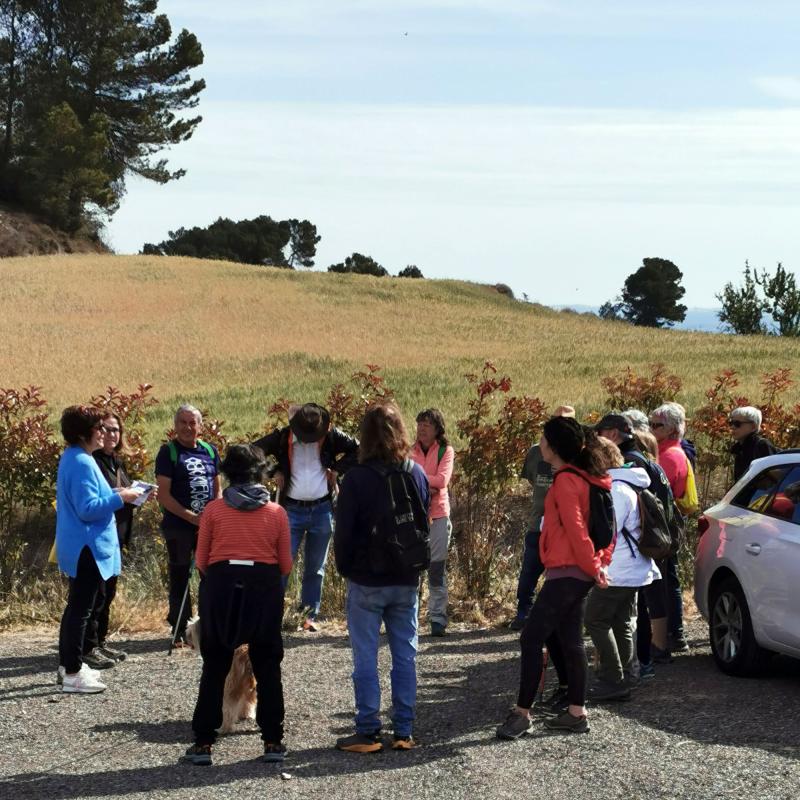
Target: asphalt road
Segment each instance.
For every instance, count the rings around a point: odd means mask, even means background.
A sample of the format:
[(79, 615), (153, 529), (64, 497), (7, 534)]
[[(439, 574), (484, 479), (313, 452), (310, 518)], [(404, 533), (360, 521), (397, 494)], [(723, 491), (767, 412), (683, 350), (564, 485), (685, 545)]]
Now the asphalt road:
[[(627, 702), (593, 709), (587, 736), (538, 733), (513, 743), (496, 741), (493, 731), (514, 699), (518, 668), (516, 635), (503, 630), (456, 630), (444, 640), (421, 639), (419, 662), (418, 750), (367, 755), (342, 754), (333, 749), (334, 738), (352, 731), (351, 663), (347, 637), (339, 632), (288, 635), (284, 672), (290, 757), (281, 767), (260, 762), (260, 737), (251, 723), (216, 744), (213, 767), (194, 767), (177, 762), (191, 738), (190, 723), (201, 662), (191, 653), (166, 654), (166, 639), (151, 635), (120, 642), (132, 655), (108, 674), (109, 691), (97, 696), (63, 696), (55, 690), (55, 631), (0, 635), (0, 797), (9, 800), (95, 798), (211, 798), (239, 800), (250, 798), (435, 798), (441, 800), (492, 798), (795, 798), (800, 788), (800, 663), (777, 658), (766, 677), (755, 680), (730, 679), (717, 671), (708, 653), (702, 622), (691, 625), (693, 652), (660, 669), (655, 680)], [(388, 651), (382, 646), (385, 699), (388, 706)]]

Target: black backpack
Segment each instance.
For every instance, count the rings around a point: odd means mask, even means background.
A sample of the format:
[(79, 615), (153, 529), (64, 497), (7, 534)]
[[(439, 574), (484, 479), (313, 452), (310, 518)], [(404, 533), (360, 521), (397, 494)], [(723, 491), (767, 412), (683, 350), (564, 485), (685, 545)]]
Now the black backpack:
[(370, 571), (377, 575), (402, 575), (411, 572), (421, 572), (428, 568), (430, 561), (429, 521), (415, 482), (412, 476), (413, 461), (407, 460), (399, 465), (388, 465), (372, 462), (368, 466), (383, 477), (383, 494), (380, 504), (380, 510), (371, 528), (368, 547), (368, 559)]
[(671, 489), (664, 473), (660, 466), (638, 451), (628, 451), (623, 454), (626, 460), (631, 460), (637, 465), (645, 469), (651, 480), (649, 491), (654, 494), (661, 503), (662, 510), (670, 536), (670, 550), (667, 556), (676, 556), (680, 549), (685, 538), (685, 519), (675, 504)]
[(636, 492), (640, 519), (640, 535), (637, 542), (623, 526), (621, 532), (633, 556), (634, 552), (633, 547), (634, 543), (643, 556), (657, 560), (665, 558), (672, 553), (672, 538), (664, 507), (660, 499), (650, 490), (636, 486), (620, 478)]
[[(590, 513), (589, 526), (589, 535), (594, 545), (596, 551), (608, 548), (616, 538), (616, 524), (612, 496), (610, 490), (604, 489), (589, 481), (585, 481), (589, 484)], [(586, 479), (581, 473), (574, 469), (568, 468), (563, 468), (556, 473), (556, 477), (564, 472), (570, 472)]]

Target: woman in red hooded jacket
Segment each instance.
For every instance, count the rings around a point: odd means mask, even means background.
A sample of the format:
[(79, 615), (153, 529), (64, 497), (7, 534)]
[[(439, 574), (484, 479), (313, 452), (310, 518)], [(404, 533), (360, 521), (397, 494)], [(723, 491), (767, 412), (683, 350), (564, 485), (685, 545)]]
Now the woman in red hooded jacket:
[(606, 568), (610, 562), (613, 546), (597, 552), (589, 535), (590, 515), (590, 483), (610, 491), (611, 479), (604, 468), (595, 432), (583, 427), (572, 418), (556, 417), (545, 423), (540, 444), (542, 456), (554, 469), (554, 482), (546, 497), (540, 544), (540, 556), (545, 569), (545, 584), (537, 597), (521, 635), (521, 676), (517, 704), (497, 731), (498, 738), (516, 739), (532, 730), (530, 712), (543, 669), (542, 648), (549, 641), (559, 645), (550, 648), (551, 656), (564, 659), (558, 672), (568, 677), (568, 708), (564, 713), (545, 722), (547, 729), (574, 732), (588, 732), (585, 704), (587, 668), (583, 639), (584, 614), (586, 598), (593, 585), (608, 586)]

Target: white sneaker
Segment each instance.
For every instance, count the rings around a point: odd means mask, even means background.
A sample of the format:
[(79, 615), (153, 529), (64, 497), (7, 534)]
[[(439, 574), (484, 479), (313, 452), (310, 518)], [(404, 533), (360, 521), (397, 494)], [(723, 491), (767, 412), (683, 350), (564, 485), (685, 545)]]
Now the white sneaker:
[[(57, 671), (57, 685), (63, 685), (63, 681), (65, 674), (65, 668), (63, 665), (59, 665)], [(98, 671), (91, 668), (87, 665), (83, 663), (82, 668), (86, 670), (93, 675), (98, 676)]]
[(107, 687), (98, 678), (96, 673), (85, 665), (82, 665), (81, 670), (74, 675), (64, 675), (62, 689), (63, 693), (78, 693), (91, 694), (103, 692)]

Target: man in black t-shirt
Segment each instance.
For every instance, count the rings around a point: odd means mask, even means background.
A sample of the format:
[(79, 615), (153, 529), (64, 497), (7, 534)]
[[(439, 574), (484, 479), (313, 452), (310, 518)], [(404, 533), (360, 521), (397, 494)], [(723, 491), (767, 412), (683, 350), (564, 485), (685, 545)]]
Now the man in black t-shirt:
[(196, 408), (190, 405), (182, 405), (176, 412), (174, 420), (175, 438), (161, 447), (156, 458), (155, 469), (159, 498), (163, 510), (162, 529), (169, 556), (169, 611), (167, 619), (172, 627), (177, 645), (183, 642), (186, 625), (192, 614), (192, 603), (190, 595), (181, 615), (179, 610), (190, 578), (192, 554), (195, 549), (200, 516), (207, 502), (221, 496), (219, 472), (219, 456), (213, 445), (201, 441), (198, 437), (202, 424), (202, 416)]

